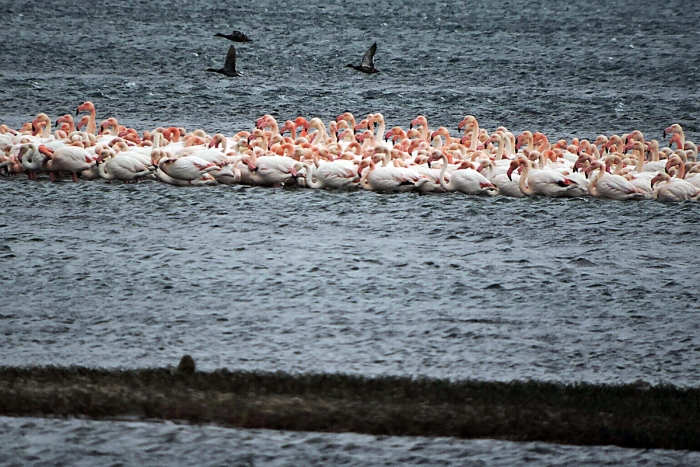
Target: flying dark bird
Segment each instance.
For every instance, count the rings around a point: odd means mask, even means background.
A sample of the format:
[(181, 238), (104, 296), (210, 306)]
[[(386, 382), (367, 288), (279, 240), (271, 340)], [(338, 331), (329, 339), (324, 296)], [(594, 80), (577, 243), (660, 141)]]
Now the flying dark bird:
[(223, 74), (230, 77), (237, 77), (242, 76), (242, 73), (236, 71), (236, 53), (235, 49), (233, 45), (231, 45), (226, 56), (224, 66), (222, 69), (209, 68), (204, 71), (210, 72), (214, 72)]
[(369, 74), (374, 73), (378, 73), (381, 71), (374, 67), (374, 63), (373, 58), (376, 52), (377, 46), (375, 42), (368, 50), (365, 54), (362, 60), (361, 65), (358, 66), (351, 64), (346, 65), (346, 67), (351, 67), (358, 71)]
[(240, 31), (235, 30), (230, 34), (226, 34), (218, 33), (213, 36), (216, 37), (222, 37), (230, 40), (236, 42), (248, 42), (253, 41), (247, 35)]

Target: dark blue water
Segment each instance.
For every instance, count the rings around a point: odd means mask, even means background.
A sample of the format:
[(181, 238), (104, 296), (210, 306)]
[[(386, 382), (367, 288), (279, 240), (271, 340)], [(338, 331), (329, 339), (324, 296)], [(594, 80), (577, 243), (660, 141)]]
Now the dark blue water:
[[(645, 381), (697, 386), (700, 375), (700, 323), (697, 284), (698, 204), (628, 203), (595, 200), (477, 199), (459, 195), (418, 196), (221, 187), (184, 190), (155, 183), (121, 186), (98, 182), (59, 183), (0, 180), (0, 280), (4, 297), (0, 304), (0, 350), (6, 365), (63, 364), (136, 367), (174, 364), (183, 353), (192, 353), (200, 367), (418, 375), (496, 380), (525, 379), (604, 382)], [(346, 2), (338, 5), (310, 2), (110, 2), (96, 6), (77, 3), (4, 2), (0, 58), (0, 121), (17, 127), (43, 110), (54, 119), (89, 99), (96, 104), (99, 119), (112, 116), (143, 131), (164, 123), (233, 134), (267, 112), (285, 120), (301, 115), (327, 120), (348, 109), (359, 116), (380, 110), (391, 124), (405, 125), (418, 114), (426, 115), (431, 125), (454, 127), (465, 114), (474, 114), (485, 128), (542, 131), (552, 138), (641, 131), (655, 139), (672, 123), (682, 124), (689, 139), (697, 139), (700, 65), (699, 7), (682, 2), (581, 2), (511, 0), (507, 2)], [(248, 33), (255, 42), (238, 46), (239, 68), (246, 76), (233, 80), (202, 72), (205, 67), (221, 67), (228, 43), (211, 35), (236, 28)], [(348, 69), (375, 40), (379, 48), (374, 61), (382, 73), (367, 77)], [(571, 448), (573, 463), (589, 458), (585, 448)], [(130, 436), (121, 425), (105, 425), (107, 431)], [(73, 428), (59, 425), (52, 429), (60, 439)], [(517, 456), (527, 456), (529, 447), (516, 447)]]

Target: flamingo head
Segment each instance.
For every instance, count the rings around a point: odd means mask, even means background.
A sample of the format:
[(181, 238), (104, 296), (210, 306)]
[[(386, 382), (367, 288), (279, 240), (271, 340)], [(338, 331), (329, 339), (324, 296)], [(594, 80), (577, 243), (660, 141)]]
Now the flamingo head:
[(516, 143), (515, 147), (516, 151), (520, 149), (523, 146), (524, 142), (524, 134), (521, 134), (516, 137)]
[(430, 169), (431, 167), (431, 163), (439, 159), (442, 159), (443, 155), (441, 151), (437, 150), (436, 150), (431, 153), (427, 160), (427, 164)]
[(345, 112), (337, 117), (336, 118), (336, 122), (340, 123), (340, 122), (344, 120), (350, 123), (355, 121), (355, 119), (352, 113), (348, 112)]
[(358, 177), (362, 177), (362, 173), (365, 168), (370, 167), (374, 165), (374, 162), (370, 159), (372, 158), (366, 158), (361, 161), (358, 167), (357, 174)]
[(297, 117), (294, 121), (294, 124), (295, 128), (302, 127), (306, 129), (308, 129), (308, 124), (307, 120), (303, 117), (299, 116), (301, 117)]
[(586, 154), (582, 154), (584, 155), (580, 155), (574, 164), (572, 170), (574, 172), (578, 172), (585, 162), (589, 160), (589, 156)]
[(91, 118), (86, 115), (84, 115), (75, 125), (75, 129), (79, 131), (80, 131), (80, 129), (86, 125), (87, 125)]
[(469, 126), (473, 126), (476, 122), (476, 118), (475, 117), (471, 115), (467, 115), (459, 122), (458, 126), (458, 130), (460, 130), (464, 129)]
[(368, 129), (369, 127), (369, 123), (367, 119), (364, 119), (357, 123), (353, 129), (356, 133), (357, 132), (363, 129)]
[[(633, 149), (638, 149), (640, 148), (636, 147), (638, 142), (635, 140), (631, 140), (624, 145), (624, 150), (625, 152), (630, 150)], [(641, 147), (641, 142), (640, 145)]]
[(371, 132), (370, 133), (368, 129), (364, 132), (356, 134), (356, 140), (361, 143), (365, 142), (364, 141), (368, 136)]
[(594, 161), (584, 170), (584, 174), (586, 178), (589, 178), (592, 171), (597, 169), (601, 169), (605, 166), (599, 161)]
[(268, 126), (270, 125), (269, 122), (269, 117), (271, 117), (271, 116), (267, 114), (260, 118), (256, 121), (256, 128), (259, 129), (263, 129)]
[(55, 126), (58, 127), (62, 123), (68, 123), (70, 126), (73, 122), (73, 117), (67, 114), (66, 115), (59, 117), (56, 121)]
[(427, 120), (424, 116), (420, 115), (419, 115), (410, 122), (409, 129), (411, 129), (415, 126), (425, 126), (427, 129)]
[(508, 179), (512, 181), (512, 173), (521, 166), (522, 161), (518, 159), (516, 159), (511, 161), (508, 169), (506, 173)]
[(493, 143), (494, 140), (493, 137), (490, 137), (477, 146), (476, 150), (484, 150), (489, 144)]
[(91, 112), (95, 111), (95, 108), (93, 103), (89, 101), (86, 101), (77, 108), (75, 115), (77, 116), (80, 112), (84, 111), (88, 111)]
[(658, 183), (662, 181), (667, 181), (669, 178), (668, 174), (661, 172), (654, 177), (653, 177), (650, 183), (652, 187), (652, 188)]
[(678, 124), (673, 124), (665, 129), (663, 133), (663, 138), (664, 138), (669, 134), (679, 133), (682, 132), (682, 127)]
[(53, 157), (54, 151), (53, 149), (47, 147), (42, 144), (43, 145), (39, 145), (38, 150), (38, 151), (46, 156), (51, 159)]
[(665, 171), (667, 174), (669, 170), (674, 167), (681, 164), (682, 160), (678, 156), (674, 155), (669, 158), (668, 161), (665, 166)]

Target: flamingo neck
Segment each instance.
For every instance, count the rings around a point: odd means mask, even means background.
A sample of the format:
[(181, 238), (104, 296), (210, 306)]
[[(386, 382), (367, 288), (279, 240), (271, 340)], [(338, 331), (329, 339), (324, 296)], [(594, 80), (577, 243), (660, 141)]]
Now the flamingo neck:
[(98, 171), (101, 178), (108, 180), (112, 180), (115, 178), (114, 174), (108, 172), (107, 168), (108, 164), (105, 160), (99, 167)]
[(599, 167), (598, 172), (593, 179), (590, 180), (588, 184), (588, 190), (590, 195), (594, 197), (598, 197), (599, 193), (597, 188), (597, 184), (601, 178), (605, 175), (605, 167)]
[(47, 139), (50, 138), (51, 134), (51, 121), (47, 119), (46, 121), (45, 119), (45, 125), (42, 126), (42, 137)]
[(678, 170), (675, 176), (678, 179), (685, 179), (686, 174), (686, 170), (685, 165), (681, 159), (680, 164), (676, 164), (678, 165)]
[(96, 132), (96, 111), (94, 108), (90, 110), (90, 114), (89, 119), (87, 126), (86, 131), (94, 135)]
[(381, 142), (384, 142), (385, 128), (385, 123), (383, 118), (379, 120), (379, 125), (377, 129), (377, 134), (376, 139)]
[[(323, 184), (318, 178), (314, 182), (315, 169), (313, 164), (303, 163), (306, 168), (306, 182), (308, 186), (312, 188), (317, 189), (323, 188)], [(315, 154), (313, 159), (317, 159), (317, 154)]]
[(478, 140), (480, 129), (478, 124), (475, 120), (472, 126), (472, 137), (470, 145), (470, 149), (475, 151), (479, 144), (479, 138)]
[(505, 152), (505, 148), (504, 141), (503, 139), (497, 139), (494, 141), (498, 144), (498, 148), (496, 156), (496, 160), (502, 160), (504, 156)]
[(360, 183), (363, 188), (367, 190), (371, 190), (371, 186), (368, 181), (369, 174), (374, 170), (376, 166), (375, 165), (371, 160), (367, 168), (363, 171), (362, 176), (360, 180)]
[(442, 154), (441, 157), (443, 164), (439, 177), (439, 181), (440, 185), (444, 190), (449, 191), (453, 191), (453, 180), (452, 177), (449, 184), (445, 182), (445, 174), (447, 169), (448, 161), (446, 154)]
[(520, 176), (519, 181), (519, 187), (522, 193), (529, 196), (533, 195), (533, 191), (527, 182), (530, 174), (531, 163), (528, 159), (522, 164), (524, 165), (523, 170)]

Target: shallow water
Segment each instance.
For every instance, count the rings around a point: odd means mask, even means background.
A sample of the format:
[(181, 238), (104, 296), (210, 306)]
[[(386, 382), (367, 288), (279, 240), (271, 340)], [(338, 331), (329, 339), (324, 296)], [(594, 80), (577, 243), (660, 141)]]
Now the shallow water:
[(74, 419), (68, 420), (0, 417), (0, 465), (66, 465), (79, 466), (124, 465), (186, 465), (251, 467), (256, 466), (363, 466), (367, 465), (508, 466), (514, 465), (545, 466), (575, 465), (584, 466), (617, 465), (690, 466), (700, 463), (700, 454), (686, 451), (643, 450), (612, 447), (585, 447), (539, 443), (522, 443), (488, 440), (459, 440), (443, 438), (402, 437), (227, 429), (209, 426), (176, 425), (172, 423), (100, 422)]
[[(5, 365), (64, 364), (137, 367), (174, 364), (185, 351), (195, 357), (198, 367), (420, 375), (496, 380), (533, 379), (602, 382), (642, 380), (696, 386), (700, 378), (700, 323), (697, 284), (699, 204), (626, 203), (595, 200), (485, 199), (454, 195), (418, 196), (221, 187), (186, 190), (153, 183), (125, 186), (91, 182), (77, 184), (0, 180), (0, 278), (4, 297), (0, 304), (0, 350)], [(233, 7), (229, 2), (175, 2), (190, 12), (182, 15), (172, 2), (107, 2), (96, 8), (73, 1), (52, 4), (48, 15), (42, 2), (4, 2), (0, 78), (0, 121), (17, 127), (43, 110), (54, 119), (88, 99), (96, 104), (99, 119), (112, 116), (141, 130), (167, 124), (231, 133), (246, 128), (266, 112), (285, 120), (300, 115), (329, 119), (348, 109), (358, 115), (381, 110), (391, 127), (425, 114), (432, 126), (454, 127), (465, 114), (474, 114), (489, 131), (503, 124), (514, 132), (540, 130), (552, 138), (641, 131), (655, 139), (671, 123), (682, 123), (688, 139), (699, 139), (700, 6), (684, 2), (581, 2), (513, 0), (500, 2), (351, 2), (260, 2)], [(618, 456), (634, 464), (640, 452), (598, 448), (555, 448), (555, 460), (533, 454), (529, 445), (489, 442), (399, 440), (396, 450), (366, 437), (320, 435), (330, 443), (354, 443), (382, 461), (407, 464), (406, 446), (427, 442), (448, 465), (464, 449), (477, 451), (475, 463), (495, 464), (504, 450), (513, 453), (503, 463), (595, 463)], [(37, 463), (69, 451), (92, 465), (92, 454), (62, 441), (88, 425), (98, 445), (116, 437), (136, 446), (149, 426), (32, 420), (27, 434), (56, 441)], [(264, 440), (295, 444), (309, 462), (319, 462), (321, 448), (302, 441), (315, 435), (158, 426), (152, 442), (175, 459), (196, 443), (163, 444), (156, 438), (181, 429), (190, 432), (184, 439), (252, 439), (241, 451), (262, 457)], [(248, 33), (255, 42), (237, 46), (242, 79), (230, 80), (201, 70), (221, 64), (229, 43), (211, 34), (236, 28)], [(367, 77), (348, 69), (375, 40), (380, 45), (375, 64), (383, 73)], [(651, 463), (685, 463), (684, 457), (670, 459)]]
[(639, 379), (695, 386), (700, 375), (700, 323), (695, 262), (689, 258), (700, 212), (700, 205), (616, 201), (485, 198), (450, 195), (424, 196), (222, 187), (184, 189), (153, 183), (126, 186), (92, 182), (70, 183), (2, 181), (2, 196), (21, 203), (6, 203), (0, 232), (4, 241), (1, 279), (8, 299), (2, 306), (0, 350), (7, 364), (76, 364), (92, 366), (154, 366), (172, 364), (185, 352), (191, 353), (201, 369), (228, 368), (298, 371), (335, 371), (369, 374), (418, 374), (439, 377), (507, 380), (526, 378), (568, 381), (620, 382)]

